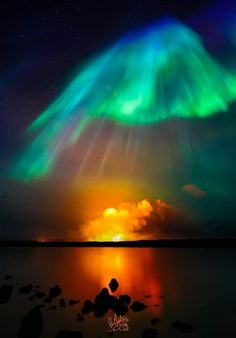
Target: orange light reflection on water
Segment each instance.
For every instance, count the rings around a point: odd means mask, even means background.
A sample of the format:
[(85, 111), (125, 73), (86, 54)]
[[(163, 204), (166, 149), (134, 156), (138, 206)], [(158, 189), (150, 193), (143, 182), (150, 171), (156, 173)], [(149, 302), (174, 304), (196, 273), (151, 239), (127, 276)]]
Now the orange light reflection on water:
[[(160, 296), (164, 293), (163, 286), (162, 269), (164, 268), (162, 260), (162, 255), (155, 255), (155, 251), (151, 248), (120, 248), (116, 247), (106, 248), (51, 248), (35, 252), (34, 261), (34, 266), (40, 266), (44, 261), (43, 271), (45, 286), (57, 283), (63, 288), (63, 294), (66, 299), (73, 298), (82, 300), (89, 299), (94, 300), (95, 296), (100, 292), (102, 288), (107, 287), (112, 278), (116, 278), (119, 283), (119, 287), (115, 294), (117, 297), (121, 294), (127, 294), (131, 296), (133, 300), (138, 300), (144, 302), (149, 306), (149, 310), (155, 312), (154, 304), (159, 304), (158, 310), (158, 314), (162, 313), (164, 303), (160, 300)], [(150, 298), (145, 298), (144, 295), (150, 295)]]
[[(128, 294), (134, 299), (143, 300), (144, 295), (151, 295), (150, 300), (154, 303), (160, 303), (161, 287), (156, 271), (153, 268), (152, 249), (146, 248), (140, 250), (136, 248), (104, 248), (94, 249), (92, 248), (87, 250), (83, 260), (80, 264), (83, 263), (83, 268), (90, 280), (97, 282), (99, 290), (107, 286), (112, 278), (116, 278), (119, 282), (119, 288), (116, 294)], [(78, 255), (78, 260), (80, 260), (80, 255)], [(145, 299), (146, 303), (149, 300)]]

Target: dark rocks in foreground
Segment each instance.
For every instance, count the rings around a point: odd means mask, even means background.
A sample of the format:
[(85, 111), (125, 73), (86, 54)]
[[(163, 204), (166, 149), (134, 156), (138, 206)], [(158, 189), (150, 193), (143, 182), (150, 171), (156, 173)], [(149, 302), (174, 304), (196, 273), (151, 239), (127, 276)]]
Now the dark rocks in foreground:
[(147, 305), (143, 304), (143, 303), (138, 301), (134, 301), (130, 307), (134, 312), (142, 311), (143, 310), (147, 308)]
[(111, 297), (107, 288), (103, 288), (99, 294), (95, 297), (94, 308), (94, 313), (95, 317), (100, 317), (104, 316), (107, 312), (111, 304), (111, 300), (113, 299), (113, 296)]
[(79, 303), (81, 301), (77, 300), (71, 299), (69, 301), (69, 305), (72, 306)]
[[(82, 322), (84, 319), (84, 315), (93, 312), (95, 317), (103, 317), (110, 309), (117, 315), (125, 315), (129, 310), (128, 305), (135, 312), (143, 311), (149, 306), (139, 301), (135, 301), (131, 304), (131, 296), (124, 294), (117, 297), (109, 293), (109, 288), (103, 288), (99, 294), (95, 297), (94, 302), (88, 299), (84, 302), (80, 313), (77, 314), (77, 321)], [(39, 338), (43, 330), (43, 318), (40, 308), (45, 306), (41, 304), (36, 306), (22, 319), (18, 336), (18, 338)], [(19, 289), (19, 294), (30, 294), (27, 299), (30, 301), (46, 297), (44, 300), (45, 303), (51, 303), (54, 298), (60, 296), (62, 292), (61, 288), (57, 285), (56, 285), (50, 289), (47, 298), (45, 293), (40, 291), (31, 284), (27, 284)], [(13, 285), (4, 285), (0, 287), (0, 304), (5, 304), (10, 300), (13, 289)], [(178, 320), (171, 324), (172, 328), (182, 333), (194, 331), (194, 327), (191, 324)], [(78, 331), (60, 330), (54, 338), (82, 338), (83, 334)], [(158, 335), (158, 330), (150, 327), (143, 330), (141, 334), (141, 338), (156, 338)], [(108, 285), (112, 293), (118, 289), (119, 285), (117, 280), (113, 278)], [(162, 321), (157, 317), (153, 317), (150, 321), (150, 325), (155, 325)], [(79, 300), (71, 299), (67, 303), (71, 306), (79, 303)], [(61, 298), (58, 305), (61, 307), (66, 307), (66, 301), (62, 298)], [(57, 307), (53, 305), (48, 307), (49, 310), (55, 310)], [(11, 279), (11, 275), (6, 275), (4, 280)], [(108, 331), (106, 335), (113, 335), (113, 331)], [(152, 295), (144, 295), (145, 298), (150, 298)], [(164, 296), (160, 295), (160, 299), (164, 299)], [(153, 307), (158, 307), (158, 304), (154, 304)]]
[(30, 310), (29, 313), (22, 319), (20, 329), (18, 334), (18, 338), (39, 338), (43, 330), (43, 320), (42, 315), (40, 309), (41, 306), (37, 306)]
[(176, 321), (175, 322), (171, 324), (172, 328), (181, 332), (188, 333), (192, 332), (194, 331), (194, 327), (190, 324), (188, 324), (188, 323), (178, 320)]
[(110, 297), (110, 309), (112, 309), (115, 314), (119, 315), (123, 315), (127, 313), (128, 312), (128, 308), (126, 304), (119, 299), (115, 298), (117, 297), (111, 296)]
[(162, 321), (157, 317), (155, 317), (153, 318), (152, 319), (150, 322), (151, 325), (155, 325), (159, 323), (160, 322)]
[(85, 315), (91, 312), (94, 312), (94, 316), (100, 318), (98, 317), (103, 317), (108, 311), (110, 308), (115, 313), (118, 315), (123, 315), (128, 312), (128, 306), (127, 306), (131, 301), (131, 297), (127, 296), (128, 295), (123, 295), (118, 298), (114, 296), (109, 294), (109, 292), (107, 288), (103, 288), (99, 294), (95, 297), (94, 304), (91, 300), (86, 300), (84, 303), (81, 311), (82, 315)]
[(158, 335), (158, 331), (155, 329), (151, 328), (147, 328), (143, 330), (142, 333), (141, 337), (144, 338), (156, 338)]
[(12, 294), (13, 288), (13, 286), (11, 285), (4, 285), (0, 287), (0, 304), (6, 304), (10, 299)]
[(117, 315), (123, 315), (128, 312), (128, 308), (125, 302), (123, 301), (129, 301), (128, 296), (122, 297), (118, 299), (118, 298), (114, 296), (109, 294), (109, 292), (107, 288), (103, 288), (99, 294), (95, 297), (94, 309), (94, 313), (95, 317), (101, 317), (105, 315), (109, 309), (113, 310)]
[(107, 288), (103, 288), (100, 292), (95, 298), (95, 303), (99, 303), (99, 302), (107, 300), (107, 297), (108, 299), (110, 295), (108, 290)]
[(34, 298), (40, 299), (45, 297), (47, 295), (43, 292), (39, 291), (37, 291), (34, 296), (36, 297)]
[(76, 318), (78, 322), (79, 321), (80, 322), (84, 320), (84, 317), (79, 313), (78, 313)]
[(114, 278), (112, 278), (109, 284), (109, 287), (112, 292), (114, 292), (118, 289), (119, 285), (118, 281)]
[(45, 302), (48, 303), (52, 302), (53, 299), (58, 296), (61, 295), (62, 292), (60, 287), (57, 285), (53, 287), (49, 290), (49, 294), (47, 298), (45, 298)]
[(56, 338), (83, 338), (83, 334), (82, 333), (78, 331), (62, 330), (60, 331), (59, 331), (55, 337)]
[(60, 307), (61, 307), (65, 308), (66, 306), (66, 300), (65, 302), (64, 298), (62, 298), (59, 303)]
[(130, 305), (131, 301), (131, 297), (127, 295), (120, 295), (119, 300), (126, 304), (126, 305)]
[(81, 311), (83, 315), (85, 315), (93, 311), (94, 311), (94, 305), (90, 300), (86, 300), (83, 305), (83, 307)]
[(20, 288), (19, 291), (20, 294), (27, 294), (31, 293), (32, 289), (33, 291), (33, 285), (31, 284), (27, 284), (29, 285), (26, 285)]

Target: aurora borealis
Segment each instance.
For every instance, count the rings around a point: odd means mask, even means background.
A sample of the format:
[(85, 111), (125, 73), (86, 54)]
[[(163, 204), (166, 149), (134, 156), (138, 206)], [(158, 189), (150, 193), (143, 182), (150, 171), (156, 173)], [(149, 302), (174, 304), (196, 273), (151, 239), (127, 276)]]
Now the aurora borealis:
[(91, 61), (78, 72), (65, 90), (29, 127), (30, 132), (37, 132), (36, 137), (28, 147), (14, 170), (15, 176), (25, 180), (45, 175), (51, 172), (63, 149), (76, 143), (93, 119), (111, 119), (118, 123), (144, 125), (174, 118), (203, 118), (226, 110), (228, 105), (236, 98), (236, 77), (221, 66), (207, 53), (199, 36), (187, 27), (174, 19), (166, 19), (124, 37), (105, 52)]
[[(75, 237), (84, 232), (84, 225), (91, 225), (103, 219), (103, 212), (112, 208), (119, 211), (120, 205), (132, 205), (145, 200), (156, 206), (155, 201), (160, 200), (169, 207), (168, 222), (159, 223), (163, 234), (188, 234), (206, 236), (236, 233), (233, 225), (236, 196), (235, 171), (236, 124), (235, 114), (236, 96), (235, 29), (235, 4), (231, 1), (191, 1), (185, 0), (180, 4), (167, 0), (165, 4), (130, 4), (130, 9), (115, 5), (108, 9), (104, 3), (96, 9), (87, 4), (81, 5), (81, 14), (75, 4), (65, 5), (48, 5), (44, 12), (39, 6), (28, 3), (18, 7), (19, 11), (6, 13), (3, 47), (7, 54), (3, 53), (0, 109), (2, 113), (0, 144), (1, 181), (0, 202), (2, 206), (3, 233), (15, 234), (19, 237), (29, 231), (29, 237)], [(142, 231), (157, 237), (161, 234), (152, 217)], [(185, 214), (192, 216), (183, 220)], [(32, 20), (29, 14), (29, 8), (32, 12)]]
[(236, 232), (236, 0), (57, 0), (10, 0), (0, 2), (0, 30), (1, 42), (0, 65), (0, 264), (0, 337), (42, 338), (77, 337), (95, 338), (113, 336), (128, 338), (181, 337), (181, 333), (197, 338), (236, 338), (235, 314), (236, 304), (235, 282)]

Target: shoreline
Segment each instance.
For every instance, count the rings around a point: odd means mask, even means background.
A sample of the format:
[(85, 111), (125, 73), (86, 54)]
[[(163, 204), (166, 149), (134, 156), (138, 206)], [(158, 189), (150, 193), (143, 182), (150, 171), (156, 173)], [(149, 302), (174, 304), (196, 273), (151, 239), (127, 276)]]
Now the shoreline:
[(132, 247), (137, 248), (141, 247), (166, 248), (215, 248), (231, 248), (236, 247), (236, 238), (231, 239), (227, 238), (223, 239), (214, 238), (210, 239), (172, 239), (150, 240), (131, 241), (109, 242), (102, 242), (90, 241), (86, 242), (76, 241), (41, 241), (19, 240), (0, 241), (0, 247)]

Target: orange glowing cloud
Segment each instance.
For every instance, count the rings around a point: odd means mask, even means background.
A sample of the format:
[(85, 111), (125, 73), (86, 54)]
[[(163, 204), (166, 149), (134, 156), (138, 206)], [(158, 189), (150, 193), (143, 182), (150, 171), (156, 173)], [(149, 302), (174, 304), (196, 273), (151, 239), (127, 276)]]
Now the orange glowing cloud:
[(153, 211), (153, 207), (148, 200), (145, 199), (139, 202), (123, 203), (119, 204), (117, 208), (107, 208), (103, 213), (101, 217), (97, 219), (86, 224), (83, 228), (83, 236), (86, 240), (93, 241), (120, 241), (135, 240), (140, 239), (140, 235), (138, 233), (140, 229), (147, 225), (147, 219)]
[(81, 229), (82, 239), (90, 241), (111, 241), (116, 242), (123, 241), (144, 240), (161, 238), (169, 235), (178, 233), (178, 229), (184, 232), (192, 230), (191, 225), (191, 219), (189, 214), (185, 211), (159, 199), (152, 203), (145, 199), (138, 202), (132, 202), (120, 203), (117, 208), (112, 207), (108, 208), (103, 211), (102, 216), (83, 225)]

